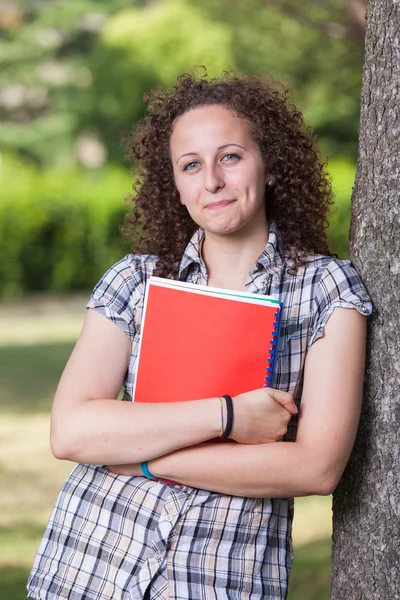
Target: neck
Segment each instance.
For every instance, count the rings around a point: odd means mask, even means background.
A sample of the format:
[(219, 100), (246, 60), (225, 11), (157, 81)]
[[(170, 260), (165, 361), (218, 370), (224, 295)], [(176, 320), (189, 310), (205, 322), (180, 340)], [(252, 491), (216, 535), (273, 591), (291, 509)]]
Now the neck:
[(251, 232), (251, 236), (245, 236), (238, 232), (234, 234), (223, 236), (215, 235), (206, 231), (202, 251), (203, 259), (207, 268), (208, 276), (208, 285), (230, 289), (236, 289), (240, 290), (244, 289), (248, 274), (254, 266), (256, 261), (266, 246), (268, 239), (268, 227), (266, 221), (264, 226), (259, 228)]

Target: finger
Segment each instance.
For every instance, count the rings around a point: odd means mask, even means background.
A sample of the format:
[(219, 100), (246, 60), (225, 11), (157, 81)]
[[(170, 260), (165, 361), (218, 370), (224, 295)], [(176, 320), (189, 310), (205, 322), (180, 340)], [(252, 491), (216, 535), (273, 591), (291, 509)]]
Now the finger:
[(271, 394), (274, 399), (278, 403), (292, 414), (297, 414), (298, 412), (297, 406), (295, 405), (292, 394), (279, 390), (270, 390)]

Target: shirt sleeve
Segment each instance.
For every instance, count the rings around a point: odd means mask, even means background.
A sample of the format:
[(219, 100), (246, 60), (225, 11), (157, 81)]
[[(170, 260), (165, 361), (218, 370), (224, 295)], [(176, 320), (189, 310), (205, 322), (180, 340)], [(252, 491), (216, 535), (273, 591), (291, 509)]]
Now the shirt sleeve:
[(373, 311), (373, 305), (359, 276), (348, 260), (333, 259), (325, 268), (318, 284), (313, 304), (310, 327), (309, 346), (321, 337), (323, 337), (326, 324), (333, 311), (336, 307), (353, 308), (357, 309), (360, 313), (366, 316), (370, 315)]
[(126, 257), (111, 267), (100, 280), (96, 285), (88, 302), (85, 308), (90, 308), (95, 310), (114, 323), (133, 341), (136, 331), (134, 316), (135, 305), (133, 294), (134, 290), (142, 281), (144, 277), (140, 277), (140, 270), (135, 269), (129, 254)]

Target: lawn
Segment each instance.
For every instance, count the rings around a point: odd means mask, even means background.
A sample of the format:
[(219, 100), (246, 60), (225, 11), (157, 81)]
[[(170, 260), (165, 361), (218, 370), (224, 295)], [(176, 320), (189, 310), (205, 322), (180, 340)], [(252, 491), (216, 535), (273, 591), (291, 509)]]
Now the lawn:
[[(49, 415), (52, 397), (59, 377), (73, 347), (73, 339), (79, 330), (79, 317), (66, 315), (61, 326), (59, 317), (14, 313), (0, 307), (0, 324), (6, 324), (0, 343), (0, 505), (2, 509), (0, 513), (0, 598), (7, 600), (22, 600), (26, 598), (25, 585), (34, 554), (42, 535), (44, 527), (61, 484), (71, 467), (70, 463), (58, 461), (51, 456), (48, 443)], [(295, 558), (290, 587), (289, 600), (329, 600), (331, 543), (330, 534), (331, 497), (311, 497), (296, 500), (296, 515), (294, 529)], [(70, 334), (66, 328), (66, 324), (70, 324)]]

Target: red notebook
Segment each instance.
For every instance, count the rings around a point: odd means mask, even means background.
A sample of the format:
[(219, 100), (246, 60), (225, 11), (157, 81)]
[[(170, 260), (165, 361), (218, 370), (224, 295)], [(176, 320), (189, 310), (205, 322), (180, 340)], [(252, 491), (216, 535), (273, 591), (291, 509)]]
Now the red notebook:
[(142, 402), (171, 402), (201, 399), (228, 394), (232, 396), (255, 389), (271, 385), (281, 309), (281, 302), (272, 297), (203, 286), (151, 276), (146, 292), (134, 393), (134, 400)]

